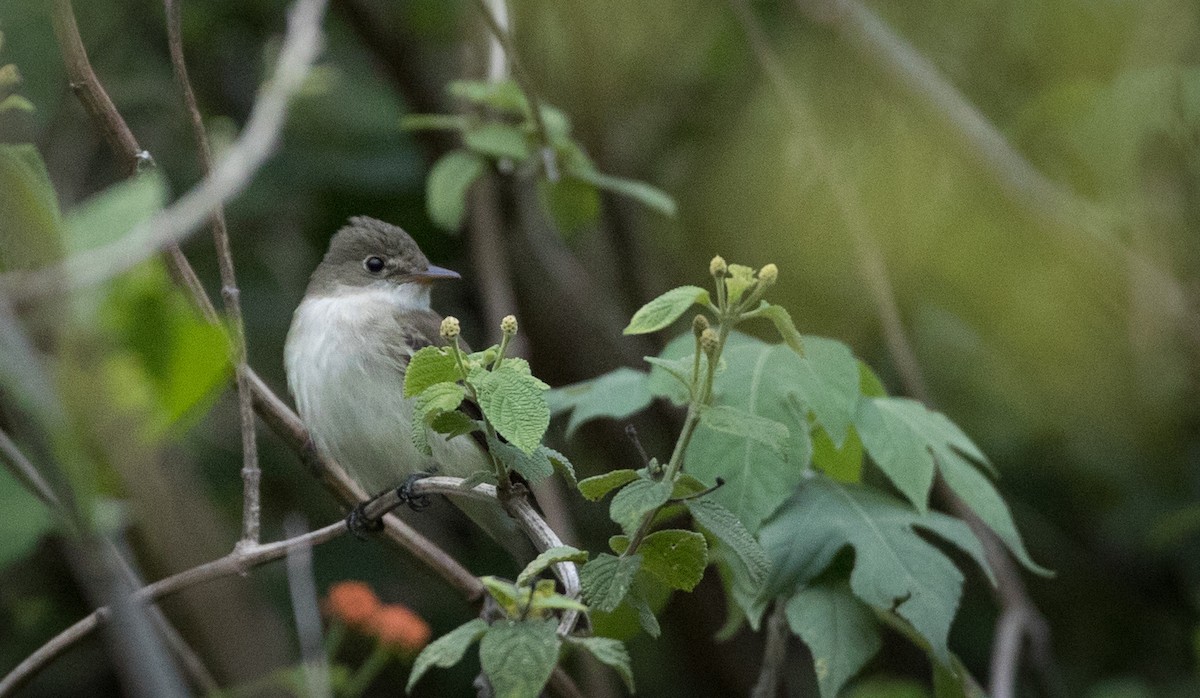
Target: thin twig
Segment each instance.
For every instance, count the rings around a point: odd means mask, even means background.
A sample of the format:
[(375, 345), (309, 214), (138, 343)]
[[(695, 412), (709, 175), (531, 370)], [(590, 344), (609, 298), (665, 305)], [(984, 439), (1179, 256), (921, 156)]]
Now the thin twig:
[(6, 465), (8, 470), (51, 510), (58, 510), (61, 505), (59, 499), (37, 469), (4, 431), (0, 429), (0, 458)]
[(126, 271), (164, 247), (180, 242), (205, 222), (215, 207), (223, 204), (241, 192), (278, 145), (289, 101), (302, 85), (323, 45), (322, 20), (326, 0), (297, 0), (288, 13), (288, 27), (273, 76), (262, 90), (240, 135), (215, 166), (211, 174), (171, 205), (135, 226), (125, 235), (114, 242), (73, 255), (53, 265), (26, 272), (10, 272), (0, 276), (0, 288), (8, 289), (14, 299), (29, 299), (96, 284)]
[(488, 5), (488, 0), (476, 0), (476, 4), (493, 37), (501, 44), (515, 80), (528, 101), (535, 129), (542, 144), (541, 153), (547, 179), (553, 182), (558, 181), (559, 175), (553, 143), (543, 118), (540, 99), (530, 76), (523, 66), (517, 53), (509, 30), (501, 24)]
[(751, 692), (751, 698), (776, 698), (778, 691), (786, 656), (790, 630), (786, 620), (785, 605), (777, 600), (765, 628), (766, 639), (763, 654), (763, 661), (758, 678)]
[[(501, 503), (540, 553), (564, 544), (556, 533), (531, 505), (527, 497), (518, 493), (503, 498), (499, 496), (497, 487), (488, 483), (482, 483), (470, 488), (462, 487), (465, 479), (445, 476), (433, 476), (414, 481), (407, 487), (410, 494), (417, 497), (430, 494), (439, 494)], [(578, 599), (582, 593), (577, 566), (572, 561), (553, 564), (553, 570), (562, 583), (567, 596)], [(364, 513), (370, 518), (376, 518), (383, 512), (389, 511), (403, 503), (398, 492), (393, 490), (379, 496), (366, 506)], [(559, 629), (560, 634), (566, 635), (572, 631), (578, 616), (575, 611), (564, 613)]]
[[(340, 536), (347, 531), (344, 522), (337, 522), (298, 537), (266, 544), (236, 547), (231, 553), (218, 559), (181, 572), (140, 588), (129, 596), (130, 603), (143, 603), (155, 600), (193, 586), (227, 576), (244, 574), (250, 569), (285, 556), (292, 547), (317, 545)], [(113, 611), (108, 605), (99, 608), (58, 635), (24, 660), (0, 681), (0, 696), (7, 696), (46, 664), (111, 617)]]
[[(93, 123), (98, 127), (116, 156), (126, 176), (133, 176), (144, 166), (153, 162), (148, 152), (141, 147), (100, 82), (90, 62), (69, 0), (55, 0), (52, 17), (56, 36), (63, 57), (71, 87), (80, 100)], [(216, 322), (216, 313), (203, 288), (202, 284), (176, 242), (165, 247), (164, 259), (170, 273), (177, 283), (186, 289), (205, 317), (212, 322)]]
[[(242, 542), (246, 544), (258, 543), (260, 536), (260, 491), (261, 471), (259, 466), (253, 400), (248, 380), (247, 343), (237, 281), (223, 206), (217, 203), (212, 210), (210, 222), (222, 285), (221, 296), (231, 329), (232, 356), (236, 378), (243, 458), (242, 474), (243, 484), (243, 523)], [(189, 115), (202, 176), (209, 176), (213, 168), (207, 134), (189, 77), (183, 50), (181, 31), (181, 0), (164, 0), (169, 50), (174, 74)]]
[[(839, 211), (852, 238), (859, 272), (871, 293), (885, 336), (889, 350), (906, 391), (926, 404), (933, 406), (931, 395), (912, 346), (904, 330), (895, 294), (859, 193), (825, 145), (818, 122), (783, 69), (745, 0), (731, 0), (732, 4), (752, 49), (798, 130), (805, 133), (816, 163), (829, 183)], [(1044, 653), (1034, 661), (1049, 674), (1053, 663), (1048, 642), (1048, 624), (1029, 598), (1018, 569), (992, 531), (950, 489), (939, 475), (935, 482), (935, 492), (948, 508), (965, 521), (984, 545), (987, 559), (997, 578), (996, 599), (1006, 614), (1012, 609), (1023, 609), (1017, 618), (1024, 621), (1025, 633), (1041, 638), (1038, 651)], [(993, 659), (1014, 668), (1003, 675), (1015, 679), (1015, 664), (1020, 642), (1009, 642), (1010, 633), (1000, 636), (1001, 628), (997, 628)], [(992, 664), (992, 691), (997, 692), (997, 670)], [(1006, 695), (1012, 695), (1009, 684)]]

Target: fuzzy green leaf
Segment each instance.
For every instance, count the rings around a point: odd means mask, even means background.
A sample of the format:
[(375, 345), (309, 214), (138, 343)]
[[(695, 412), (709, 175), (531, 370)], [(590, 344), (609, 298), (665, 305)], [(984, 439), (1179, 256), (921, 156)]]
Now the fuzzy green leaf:
[(654, 481), (646, 479), (637, 479), (622, 488), (614, 497), (610, 505), (610, 518), (621, 526), (627, 532), (633, 532), (639, 525), (643, 517), (656, 508), (666, 503), (672, 491), (672, 483), (664, 481)]
[(812, 653), (821, 696), (825, 698), (836, 698), (840, 690), (879, 650), (882, 644), (878, 624), (870, 607), (856, 598), (844, 582), (818, 584), (803, 589), (789, 599), (785, 608), (786, 618), (791, 630), (803, 640)]
[(480, 660), (482, 669), (491, 682), (495, 698), (538, 698), (557, 662), (561, 641), (556, 632), (556, 622), (552, 620), (501, 620), (492, 625), (484, 635), (480, 645)]
[(629, 469), (619, 469), (599, 475), (587, 478), (579, 482), (580, 493), (587, 499), (591, 501), (597, 501), (614, 489), (621, 487), (639, 477), (636, 471)]
[(670, 217), (675, 217), (677, 213), (677, 205), (673, 198), (661, 190), (644, 182), (607, 175), (594, 170), (582, 169), (572, 169), (571, 174), (597, 187), (632, 199), (651, 209)]
[(578, 482), (573, 465), (567, 457), (561, 453), (555, 450), (545, 446), (540, 446), (538, 450), (546, 455), (556, 472), (574, 488), (578, 488)]
[(401, 117), (400, 128), (407, 131), (428, 130), (465, 130), (469, 125), (469, 120), (465, 117), (460, 115), (440, 114), (412, 114)]
[(601, 552), (580, 568), (581, 585), (584, 596), (592, 609), (607, 613), (614, 611), (626, 597), (642, 562), (641, 556), (636, 554), (628, 557), (618, 557)]
[(488, 629), (487, 623), (481, 619), (475, 618), (432, 642), (423, 649), (414, 662), (406, 687), (406, 692), (411, 692), (412, 688), (429, 669), (435, 666), (443, 668), (451, 667), (460, 661), (468, 648), (478, 640)]
[(456, 230), (461, 226), (466, 210), (466, 196), (469, 188), (484, 172), (487, 166), (486, 160), (477, 154), (462, 150), (454, 150), (440, 158), (431, 169), (426, 182), (427, 209), (430, 219), (440, 227), (450, 230)]
[(517, 578), (517, 584), (523, 586), (527, 584), (548, 568), (557, 563), (569, 561), (579, 563), (585, 562), (588, 557), (588, 552), (566, 545), (554, 547), (542, 552), (524, 568)]
[(806, 356), (802, 337), (795, 325), (789, 312), (783, 306), (773, 305), (763, 301), (758, 309), (746, 316), (750, 318), (767, 318), (773, 323), (784, 342), (801, 357)]
[(788, 427), (777, 421), (763, 417), (726, 405), (704, 408), (700, 414), (701, 425), (713, 430), (755, 441), (781, 452), (789, 435)]
[(532, 151), (525, 134), (519, 127), (503, 123), (489, 122), (466, 130), (463, 136), (464, 143), (471, 151), (494, 158), (506, 158), (521, 162), (528, 158)]
[(751, 587), (757, 589), (765, 582), (770, 569), (770, 561), (759, 543), (744, 526), (737, 516), (720, 504), (707, 498), (686, 501), (686, 505), (696, 523), (719, 541), (733, 553), (734, 557), (742, 566), (741, 574), (749, 581)]
[(558, 230), (564, 233), (575, 233), (592, 225), (598, 220), (601, 205), (599, 193), (593, 185), (571, 176), (564, 176), (555, 181), (540, 179), (537, 184), (538, 193), (544, 207), (551, 215)]
[(436, 383), (423, 390), (414, 400), (414, 410), (419, 419), (427, 424), (439, 413), (456, 410), (465, 397), (465, 389), (457, 383)]
[(630, 657), (624, 643), (615, 639), (603, 637), (582, 637), (572, 636), (567, 638), (568, 644), (584, 649), (600, 662), (615, 669), (622, 679), (630, 693), (635, 693), (635, 686)]
[(652, 398), (648, 385), (648, 374), (629, 368), (620, 368), (596, 378), (550, 391), (546, 396), (553, 415), (570, 411), (571, 415), (566, 428), (566, 435), (569, 439), (581, 424), (597, 418), (624, 419), (643, 410), (650, 405)]
[(468, 434), (480, 429), (480, 424), (460, 411), (455, 410), (438, 414), (429, 422), (429, 426), (436, 432), (443, 435), (448, 439), (458, 436)]
[[(642, 568), (670, 588), (691, 592), (701, 580), (708, 562), (708, 548), (703, 534), (679, 529), (659, 530), (646, 536), (637, 550), (643, 559)], [(616, 552), (623, 553), (628, 546), (630, 540), (622, 535), (611, 540), (610, 544)]]
[(514, 446), (489, 437), (488, 442), (490, 451), (499, 458), (508, 469), (517, 472), (531, 483), (537, 483), (554, 473), (555, 467), (550, 457), (550, 453), (557, 453), (539, 444), (531, 453), (526, 453)]
[(515, 114), (523, 114), (529, 111), (527, 101), (517, 84), (513, 80), (494, 81), (480, 81), (459, 80), (449, 83), (447, 90), (453, 96), (475, 104)]
[(966, 552), (990, 575), (981, 545), (963, 521), (934, 512), (919, 514), (899, 500), (862, 486), (846, 485), (818, 476), (808, 480), (762, 529), (759, 537), (773, 565), (767, 588), (767, 596), (794, 594), (825, 570), (842, 548), (853, 547), (855, 556), (849, 584), (857, 597), (878, 610), (894, 610), (925, 638), (942, 661), (948, 660), (947, 636), (960, 600), (963, 576), (951, 559), (916, 533), (917, 527), (935, 534)]
[(429, 346), (420, 349), (411, 356), (405, 371), (404, 386), (404, 397), (415, 396), (434, 384), (446, 382), (455, 382), (462, 378), (455, 358), (444, 349), (439, 347)]
[(545, 396), (546, 384), (530, 375), (527, 363), (517, 359), (508, 359), (493, 371), (473, 370), (469, 378), (478, 395), (480, 408), (498, 432), (512, 444), (527, 454), (532, 453), (538, 446), (549, 424), (550, 412)]
[(708, 291), (695, 286), (683, 286), (667, 292), (646, 304), (635, 313), (629, 324), (624, 330), (623, 334), (643, 334), (653, 332), (669, 326), (695, 304), (705, 305), (710, 302)]
[(88, 199), (71, 211), (67, 219), (67, 248), (70, 253), (96, 248), (120, 239), (136, 225), (149, 218), (164, 206), (167, 195), (167, 183), (159, 170), (152, 170), (113, 185)]

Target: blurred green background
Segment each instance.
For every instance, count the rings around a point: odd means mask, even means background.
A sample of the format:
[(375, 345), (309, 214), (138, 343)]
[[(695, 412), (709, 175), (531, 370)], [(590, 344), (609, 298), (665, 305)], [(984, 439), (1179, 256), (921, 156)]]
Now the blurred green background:
[[(1196, 275), (1200, 267), (1200, 6), (1183, 0), (936, 0), (858, 5), (840, 15), (818, 2), (697, 2), (693, 0), (511, 0), (516, 44), (542, 98), (570, 116), (576, 137), (604, 172), (650, 182), (677, 198), (675, 220), (607, 195), (597, 222), (562, 236), (531, 212), (520, 184), (496, 177), (494, 207), (516, 306), (536, 373), (557, 386), (638, 361), (655, 346), (619, 336), (623, 321), (641, 302), (674, 285), (703, 282), (712, 255), (755, 266), (774, 261), (782, 271), (774, 300), (790, 309), (802, 331), (841, 339), (879, 370), (892, 393), (904, 392), (875, 300), (882, 268), (934, 401), (990, 454), (1033, 556), (1059, 576), (1027, 580), (1034, 600), (1051, 624), (1063, 696), (1197, 695), (1200, 646), (1200, 461), (1196, 369), (1200, 346)], [(327, 48), (303, 95), (294, 102), (280, 150), (228, 210), (253, 367), (283, 394), (281, 348), (292, 312), (330, 235), (349, 215), (367, 214), (405, 226), (435, 262), (461, 270), (467, 282), (441, 289), (435, 305), (462, 318), (475, 345), (489, 337), (480, 284), (497, 270), (480, 266), (475, 227), (453, 236), (433, 226), (425, 211), (425, 177), (434, 157), (455, 143), (441, 136), (399, 130), (402, 114), (454, 110), (443, 89), (450, 79), (483, 76), (488, 42), (472, 2), (334, 0), (326, 22)], [(132, 540), (147, 578), (155, 578), (225, 553), (237, 536), (241, 504), (236, 404), (229, 392), (197, 404), (166, 444), (135, 466), (104, 461), (100, 490), (129, 503)], [(35, 112), (3, 115), (3, 140), (37, 144), (64, 212), (122, 179), (119, 167), (69, 88), (44, 2), (8, 0), (0, 4), (1, 64), (16, 64)], [(177, 196), (199, 178), (194, 149), (171, 73), (160, 4), (134, 0), (76, 3), (82, 32), (102, 82)], [(184, 2), (184, 42), (195, 87), (217, 152), (235, 136), (278, 49), (286, 4), (272, 0)], [(297, 659), (283, 566), (278, 564), (181, 595), (164, 604), (224, 682), (242, 682)], [(642, 695), (745, 695), (757, 670), (762, 641), (745, 631), (723, 644), (710, 639), (724, 619), (720, 588), (711, 574), (696, 594), (675, 598), (663, 615), (664, 637), (631, 643)], [(6, 671), (89, 608), (53, 535), (16, 549), (0, 572), (0, 671)], [(346, 578), (368, 579), (383, 598), (417, 608), (440, 635), (472, 612), (417, 563), (385, 544), (342, 539), (315, 551), (318, 587)], [(279, 536), (284, 514), (299, 511), (315, 526), (336, 520), (342, 511), (274, 437), (262, 429), (266, 535)], [(97, 635), (53, 663), (21, 695), (101, 695), (121, 689)], [(986, 677), (995, 609), (984, 580), (974, 575), (950, 641), (978, 677)], [(590, 425), (562, 448), (587, 475), (635, 458), (617, 426)], [(893, 637), (857, 689), (878, 696), (927, 679), (918, 654)], [(480, 574), (505, 563), (462, 522), (437, 537)], [(609, 533), (602, 507), (572, 499), (578, 541), (597, 547)], [(39, 516), (33, 502), (5, 477), (0, 486), (5, 532)], [(199, 233), (184, 248), (213, 292), (218, 278), (210, 242)], [(417, 693), (460, 694), (473, 673), (434, 672)], [(652, 449), (668, 442), (666, 410), (636, 421)], [(928, 62), (935, 72), (904, 78), (897, 56)], [(800, 665), (788, 685), (798, 696), (814, 690)], [(395, 692), (404, 676), (396, 665), (376, 689)], [(588, 677), (590, 695), (616, 690), (602, 675)], [(1024, 672), (1021, 694), (1038, 695), (1038, 682)], [(145, 321), (118, 338), (157, 331)]]

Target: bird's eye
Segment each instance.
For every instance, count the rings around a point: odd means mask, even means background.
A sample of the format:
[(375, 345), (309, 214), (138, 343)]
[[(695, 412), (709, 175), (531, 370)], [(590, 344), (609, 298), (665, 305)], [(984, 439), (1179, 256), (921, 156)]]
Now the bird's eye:
[(363, 263), (364, 268), (371, 273), (376, 274), (380, 272), (384, 269), (385, 265), (384, 259), (378, 256), (372, 256), (365, 259)]

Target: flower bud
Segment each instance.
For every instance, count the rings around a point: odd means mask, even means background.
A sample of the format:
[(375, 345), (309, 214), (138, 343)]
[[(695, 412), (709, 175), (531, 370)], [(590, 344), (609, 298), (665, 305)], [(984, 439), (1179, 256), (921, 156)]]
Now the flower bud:
[(724, 276), (727, 270), (727, 266), (726, 262), (720, 255), (714, 256), (710, 263), (710, 274), (715, 277), (719, 278)]
[(518, 325), (515, 316), (510, 314), (505, 316), (501, 321), (500, 326), (501, 329), (504, 334), (515, 335), (518, 329)]
[(719, 341), (716, 331), (710, 327), (703, 330), (700, 334), (699, 340), (702, 350), (711, 357), (717, 349)]
[(710, 324), (705, 315), (697, 314), (694, 319), (693, 324), (693, 331), (696, 337), (700, 337), (705, 330), (709, 329)]
[(778, 275), (778, 269), (776, 265), (772, 263), (770, 263), (761, 268), (758, 273), (758, 278), (764, 285), (769, 286), (773, 285), (777, 281)]
[(453, 316), (449, 316), (442, 320), (440, 328), (440, 333), (442, 337), (448, 340), (453, 339), (459, 336), (461, 330), (459, 320)]

